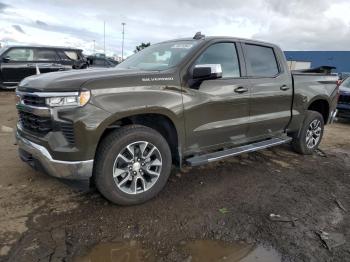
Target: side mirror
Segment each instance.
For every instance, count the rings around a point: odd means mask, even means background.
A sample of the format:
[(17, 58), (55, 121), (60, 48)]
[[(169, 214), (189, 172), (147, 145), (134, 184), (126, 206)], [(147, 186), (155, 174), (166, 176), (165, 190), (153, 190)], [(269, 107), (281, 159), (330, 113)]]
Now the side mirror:
[(210, 79), (214, 79), (221, 78), (222, 76), (222, 69), (220, 64), (199, 64), (198, 66), (197, 64), (193, 70), (193, 79), (203, 80)]
[(6, 56), (2, 58), (2, 61), (5, 63), (11, 62), (9, 61), (11, 60), (10, 57)]

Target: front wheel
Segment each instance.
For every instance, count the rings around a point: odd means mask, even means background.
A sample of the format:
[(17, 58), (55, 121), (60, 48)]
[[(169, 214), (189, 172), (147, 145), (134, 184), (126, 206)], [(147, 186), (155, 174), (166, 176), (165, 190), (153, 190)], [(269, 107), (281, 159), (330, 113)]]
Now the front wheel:
[(304, 121), (303, 126), (300, 131), (298, 136), (293, 139), (292, 144), (296, 152), (307, 155), (313, 153), (318, 147), (322, 139), (324, 131), (324, 122), (323, 117), (320, 113), (313, 111), (307, 111), (305, 120)]
[(152, 198), (159, 193), (166, 183), (171, 170), (171, 154), (169, 146), (163, 136), (153, 129), (143, 126), (131, 125), (119, 129), (113, 132), (103, 139), (97, 152), (94, 172), (94, 176), (97, 189), (108, 199), (115, 204), (125, 205), (139, 204)]

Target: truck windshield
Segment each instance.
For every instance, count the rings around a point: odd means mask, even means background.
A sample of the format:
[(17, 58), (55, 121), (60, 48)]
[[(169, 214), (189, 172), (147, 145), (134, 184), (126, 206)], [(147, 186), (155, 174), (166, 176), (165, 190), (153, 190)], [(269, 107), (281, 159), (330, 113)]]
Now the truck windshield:
[(137, 53), (133, 55), (118, 65), (116, 68), (121, 69), (134, 69), (154, 71), (159, 71), (168, 69), (179, 64), (182, 60), (188, 53), (198, 42), (194, 40), (190, 40), (186, 41), (178, 41), (161, 43), (152, 45)]
[(341, 85), (341, 88), (346, 88), (350, 89), (350, 77), (349, 76), (346, 80), (345, 79)]

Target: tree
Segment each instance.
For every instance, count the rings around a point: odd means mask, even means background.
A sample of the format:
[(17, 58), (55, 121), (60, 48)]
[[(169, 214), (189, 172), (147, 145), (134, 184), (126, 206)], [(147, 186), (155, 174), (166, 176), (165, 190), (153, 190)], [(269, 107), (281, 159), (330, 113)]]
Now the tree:
[(146, 43), (143, 43), (143, 41), (140, 45), (136, 46), (136, 50), (135, 48), (134, 53), (136, 53), (151, 45), (151, 43), (150, 42)]

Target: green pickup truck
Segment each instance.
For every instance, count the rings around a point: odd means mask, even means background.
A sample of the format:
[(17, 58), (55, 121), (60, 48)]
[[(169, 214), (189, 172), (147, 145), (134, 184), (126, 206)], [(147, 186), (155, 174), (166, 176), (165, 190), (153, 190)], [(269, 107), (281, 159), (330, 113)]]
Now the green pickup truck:
[(21, 159), (55, 177), (74, 179), (90, 179), (107, 199), (121, 205), (137, 204), (151, 199), (165, 186), (173, 165), (181, 168), (184, 164), (195, 166), (209, 163), (245, 152), (250, 152), (285, 143), (291, 143), (294, 149), (301, 154), (311, 154), (321, 142), (325, 124), (331, 122), (335, 115), (338, 95), (337, 76), (333, 74), (290, 72), (283, 53), (278, 46), (264, 42), (228, 37), (206, 37), (198, 32), (193, 38), (179, 39), (155, 44), (132, 56), (113, 69), (57, 72), (28, 77), (21, 82), (17, 89), (19, 119), (16, 136)]

